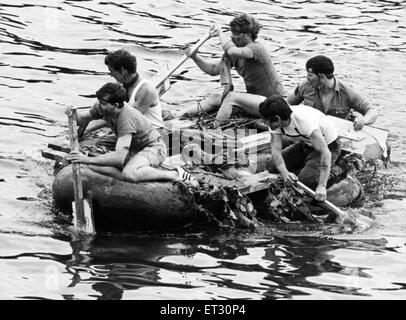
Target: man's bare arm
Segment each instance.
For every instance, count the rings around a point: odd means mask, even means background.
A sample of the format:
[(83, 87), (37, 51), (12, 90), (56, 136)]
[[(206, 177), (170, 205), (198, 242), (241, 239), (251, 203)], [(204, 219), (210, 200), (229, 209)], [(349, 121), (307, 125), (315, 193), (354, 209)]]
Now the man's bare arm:
[(280, 173), (284, 181), (288, 181), (291, 183), (293, 183), (297, 181), (297, 176), (287, 170), (286, 165), (281, 153), (282, 147), (282, 134), (272, 133), (271, 134), (271, 146), (272, 160), (274, 164)]
[(310, 138), (311, 143), (314, 149), (319, 152), (321, 156), (320, 163), (320, 175), (318, 185), (316, 189), (316, 198), (319, 200), (326, 200), (326, 190), (327, 182), (329, 177), (331, 166), (331, 153), (328, 147), (320, 130), (316, 129), (311, 133)]
[(79, 152), (71, 152), (67, 158), (69, 161), (99, 166), (110, 166), (122, 169), (122, 164), (129, 150), (130, 145), (132, 137), (131, 133), (126, 135), (119, 138), (117, 142), (115, 151), (105, 154), (94, 157), (88, 157)]
[(158, 104), (158, 100), (159, 98), (157, 93), (155, 89), (151, 84), (147, 83), (143, 85), (142, 85), (139, 92), (138, 97), (136, 97), (135, 101), (130, 101), (130, 102), (134, 108), (138, 109), (143, 114), (148, 111), (148, 109)]
[(215, 76), (220, 74), (220, 62), (222, 61), (211, 62), (204, 59), (203, 59), (200, 55), (196, 54), (190, 57), (192, 58), (192, 59), (201, 70), (206, 73), (212, 76)]

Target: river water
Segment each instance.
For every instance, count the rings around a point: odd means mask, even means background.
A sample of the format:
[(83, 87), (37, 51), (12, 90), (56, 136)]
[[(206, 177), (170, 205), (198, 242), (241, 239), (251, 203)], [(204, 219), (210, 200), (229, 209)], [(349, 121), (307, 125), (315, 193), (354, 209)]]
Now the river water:
[[(281, 0), (277, 1), (152, 0), (107, 2), (94, 0), (1, 0), (0, 13), (0, 299), (322, 299), (406, 299), (406, 205), (405, 150), (404, 107), (406, 71), (406, 2), (393, 0), (379, 1), (344, 0), (336, 1)], [(123, 236), (103, 235), (80, 239), (70, 234), (67, 221), (52, 210), (50, 188), (52, 181), (52, 162), (41, 157), (40, 149), (67, 132), (67, 121), (63, 111), (66, 105), (83, 106), (92, 104), (95, 90), (110, 79), (103, 61), (107, 51), (125, 48), (137, 54), (140, 74), (153, 81), (182, 55), (182, 48), (195, 42), (215, 23), (225, 26), (234, 14), (243, 12), (254, 14), (263, 25), (259, 37), (268, 49), (288, 93), (305, 75), (304, 62), (316, 53), (330, 56), (335, 63), (337, 75), (363, 94), (380, 113), (375, 126), (390, 129), (393, 161), (388, 170), (400, 179), (373, 211), (377, 219), (372, 227), (349, 238), (344, 235), (333, 240), (302, 230), (288, 233), (270, 228), (257, 233), (209, 231), (181, 234)], [(186, 62), (169, 91), (163, 97), (164, 105), (177, 110), (219, 88), (217, 79), (204, 74), (191, 62)], [(211, 39), (200, 50), (207, 57), (220, 57), (221, 51), (217, 40)]]

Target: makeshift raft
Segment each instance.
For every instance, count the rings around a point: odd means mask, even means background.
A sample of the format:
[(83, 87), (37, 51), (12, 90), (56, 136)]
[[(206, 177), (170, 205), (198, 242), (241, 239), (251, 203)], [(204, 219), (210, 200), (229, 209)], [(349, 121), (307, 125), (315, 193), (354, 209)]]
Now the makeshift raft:
[[(255, 224), (256, 220), (255, 215), (257, 210), (250, 208), (267, 209), (264, 203), (270, 184), (278, 181), (278, 176), (265, 171), (233, 179), (223, 171), (218, 172), (209, 170), (204, 166), (198, 166), (188, 170), (200, 181), (200, 189), (190, 190), (180, 183), (168, 182), (155, 182), (133, 183), (122, 181), (102, 175), (88, 169), (82, 169), (83, 193), (91, 197), (96, 230), (124, 232), (177, 229), (196, 223), (215, 221), (219, 224), (227, 211), (237, 215), (235, 219), (247, 226)], [(166, 123), (167, 133), (167, 146), (171, 155), (164, 163), (164, 168), (171, 169), (178, 165), (185, 165), (180, 152), (187, 142), (200, 143), (200, 147), (211, 145), (214, 153), (216, 146), (230, 148), (235, 152), (261, 152), (269, 147), (269, 133), (257, 133), (240, 137), (234, 133), (236, 128), (248, 130), (261, 128), (261, 122), (243, 119), (234, 120), (234, 126), (221, 131), (204, 129), (199, 123), (199, 119), (193, 120), (174, 120)], [(56, 175), (52, 188), (56, 207), (66, 213), (72, 213), (73, 190), (71, 165), (62, 168)], [(328, 189), (328, 199), (338, 206), (347, 205), (359, 196), (362, 188), (357, 180), (349, 176)], [(48, 149), (43, 151), (43, 157), (54, 159), (59, 166), (70, 149), (66, 144), (49, 144)], [(108, 151), (94, 145), (94, 139), (86, 139), (81, 144), (82, 150), (90, 151), (90, 155)], [(171, 135), (180, 135), (175, 139), (170, 139)], [(240, 209), (242, 202), (244, 207)], [(355, 142), (362, 141), (354, 139)]]

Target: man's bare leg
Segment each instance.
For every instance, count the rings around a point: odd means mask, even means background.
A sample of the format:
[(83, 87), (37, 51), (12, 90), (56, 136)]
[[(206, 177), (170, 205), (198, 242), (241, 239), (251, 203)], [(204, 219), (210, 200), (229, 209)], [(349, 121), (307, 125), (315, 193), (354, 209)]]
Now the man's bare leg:
[(248, 114), (254, 117), (258, 118), (260, 117), (259, 108), (259, 104), (264, 101), (266, 97), (258, 95), (240, 92), (233, 91), (228, 93), (223, 102), (216, 116), (216, 120), (223, 121), (229, 119), (231, 115), (233, 107), (234, 106), (238, 107), (245, 111)]
[(192, 116), (214, 111), (218, 109), (221, 103), (221, 94), (213, 94), (201, 101), (196, 104), (179, 111), (173, 113), (173, 117), (176, 118), (182, 117), (183, 115), (188, 114), (192, 115)]
[(181, 181), (193, 187), (197, 187), (199, 184), (197, 180), (178, 166), (177, 171), (164, 170), (156, 168), (150, 166), (150, 161), (145, 157), (141, 155), (135, 155), (128, 163), (123, 170), (122, 175), (122, 179), (133, 182), (161, 181)]
[(110, 166), (101, 166), (89, 165), (88, 168), (98, 173), (112, 177), (120, 180), (122, 179), (122, 175), (120, 170), (117, 168)]

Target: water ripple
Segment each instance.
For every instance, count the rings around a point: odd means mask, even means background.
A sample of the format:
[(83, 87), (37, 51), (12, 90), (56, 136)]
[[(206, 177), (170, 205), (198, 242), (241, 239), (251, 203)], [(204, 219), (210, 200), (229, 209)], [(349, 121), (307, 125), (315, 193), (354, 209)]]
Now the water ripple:
[[(3, 0), (0, 10), (0, 89), (0, 144), (1, 148), (0, 203), (0, 281), (4, 288), (0, 294), (0, 298), (41, 299), (137, 299), (141, 298), (212, 299), (289, 299), (398, 298), (404, 296), (406, 280), (404, 274), (405, 252), (404, 178), (385, 201), (378, 231), (385, 235), (385, 241), (333, 240), (319, 238), (317, 232), (299, 232), (294, 236), (270, 228), (267, 234), (206, 234), (178, 236), (170, 235), (121, 238), (101, 236), (88, 240), (72, 240), (70, 234), (60, 239), (51, 236), (69, 229), (70, 217), (56, 217), (47, 203), (50, 199), (50, 177), (40, 170), (53, 170), (52, 165), (41, 162), (34, 152), (47, 145), (52, 137), (66, 135), (66, 117), (62, 110), (68, 105), (83, 107), (93, 104), (96, 90), (107, 81), (112, 81), (103, 62), (108, 51), (125, 48), (137, 55), (139, 72), (152, 81), (182, 56), (184, 47), (193, 44), (216, 22), (228, 30), (228, 23), (236, 13), (245, 12), (255, 14), (262, 26), (259, 39), (268, 49), (287, 92), (291, 92), (306, 74), (304, 67), (306, 59), (316, 54), (326, 54), (333, 58), (338, 76), (349, 83), (377, 108), (380, 115), (376, 126), (390, 128), (393, 154), (397, 161), (406, 162), (404, 120), (404, 86), (406, 70), (406, 3), (402, 1), (332, 1), (308, 0), (253, 1), (239, 0), (228, 2), (212, 0), (69, 1)], [(164, 104), (179, 108), (220, 89), (219, 79), (203, 74), (192, 62), (187, 62), (174, 77), (172, 87), (163, 98)], [(204, 57), (216, 59), (223, 53), (217, 39), (210, 39), (199, 50)], [(237, 88), (243, 88), (240, 78), (233, 76)], [(45, 243), (37, 234), (44, 234), (52, 241)], [(403, 178), (404, 164), (395, 168)]]

